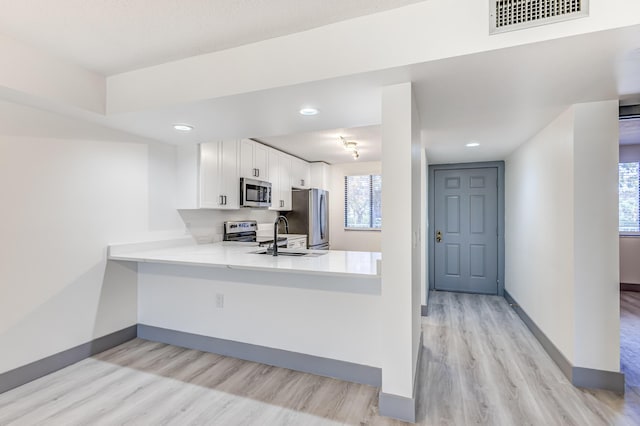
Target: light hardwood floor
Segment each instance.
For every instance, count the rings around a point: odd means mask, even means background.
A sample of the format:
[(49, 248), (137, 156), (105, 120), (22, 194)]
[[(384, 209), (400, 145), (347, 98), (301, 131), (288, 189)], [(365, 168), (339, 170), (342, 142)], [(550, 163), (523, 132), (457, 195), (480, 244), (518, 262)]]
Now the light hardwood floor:
[(620, 310), (621, 320), (621, 368), (624, 373), (627, 386), (627, 390), (631, 390), (640, 396), (640, 292), (621, 291), (621, 298)]
[[(377, 416), (377, 388), (370, 387), (137, 339), (16, 389), (0, 395), (0, 425), (158, 425), (327, 425), (350, 424), (394, 425), (401, 423)], [(429, 317), (423, 318), (425, 348), (419, 372), (419, 423), (426, 425), (575, 425), (640, 424), (640, 394), (629, 388), (624, 398), (608, 392), (582, 391), (571, 386), (504, 300), (497, 297), (436, 292), (431, 294)]]

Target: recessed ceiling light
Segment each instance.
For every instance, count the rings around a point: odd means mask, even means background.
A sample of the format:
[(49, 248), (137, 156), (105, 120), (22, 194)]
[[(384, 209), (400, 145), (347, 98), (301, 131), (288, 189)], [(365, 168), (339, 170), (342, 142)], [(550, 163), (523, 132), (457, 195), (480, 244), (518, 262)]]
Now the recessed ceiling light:
[(306, 107), (308, 108), (304, 108), (300, 109), (299, 113), (302, 115), (309, 116), (317, 115), (319, 111), (318, 110), (318, 109), (310, 107)]
[(473, 141), (468, 143), (464, 146), (469, 147), (476, 147), (480, 146), (480, 143)]
[(188, 132), (192, 130), (193, 130), (193, 126), (192, 126), (185, 124), (174, 124), (173, 127), (175, 130), (184, 132)]

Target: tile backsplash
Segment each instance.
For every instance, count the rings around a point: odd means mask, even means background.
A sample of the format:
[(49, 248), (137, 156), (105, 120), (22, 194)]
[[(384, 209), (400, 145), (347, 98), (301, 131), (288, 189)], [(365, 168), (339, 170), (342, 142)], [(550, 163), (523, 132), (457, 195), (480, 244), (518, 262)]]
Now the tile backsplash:
[(273, 223), (277, 215), (277, 212), (268, 210), (260, 209), (224, 210), (196, 209), (198, 210), (178, 210), (179, 213), (185, 225), (186, 230), (199, 244), (203, 244), (222, 241), (223, 235), (223, 222), (231, 220), (255, 220), (258, 222)]

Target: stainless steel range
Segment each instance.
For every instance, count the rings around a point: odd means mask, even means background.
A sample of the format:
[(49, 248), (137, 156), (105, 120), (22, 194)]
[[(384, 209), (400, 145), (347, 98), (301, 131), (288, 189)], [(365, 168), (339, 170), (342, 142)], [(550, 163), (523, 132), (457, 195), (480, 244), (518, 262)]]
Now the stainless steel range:
[[(273, 243), (273, 237), (257, 237), (257, 221), (248, 220), (246, 221), (228, 221), (224, 222), (224, 226), (223, 241), (234, 242), (257, 242), (261, 246), (269, 245)], [(277, 245), (280, 247), (286, 247), (287, 243), (287, 237), (278, 237)]]

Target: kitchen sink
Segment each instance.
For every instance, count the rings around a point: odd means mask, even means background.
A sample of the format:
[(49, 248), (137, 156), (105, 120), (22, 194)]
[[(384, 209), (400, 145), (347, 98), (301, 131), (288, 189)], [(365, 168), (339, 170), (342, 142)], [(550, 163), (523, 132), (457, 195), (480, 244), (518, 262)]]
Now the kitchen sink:
[[(325, 251), (321, 252), (315, 251), (284, 249), (278, 249), (278, 256), (283, 256), (306, 257), (318, 257), (327, 254)], [(251, 253), (258, 254), (263, 254), (272, 255), (272, 250), (262, 249), (253, 252)]]

